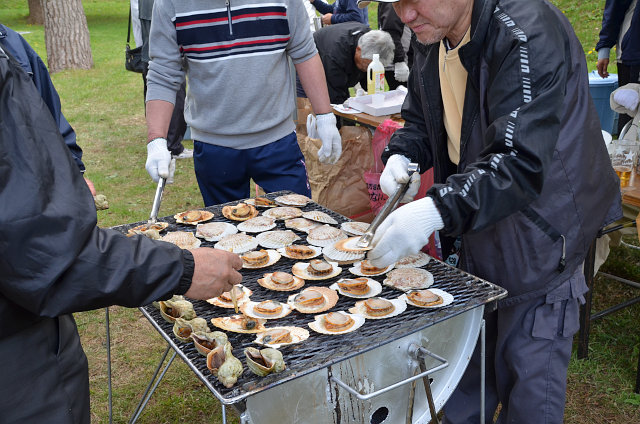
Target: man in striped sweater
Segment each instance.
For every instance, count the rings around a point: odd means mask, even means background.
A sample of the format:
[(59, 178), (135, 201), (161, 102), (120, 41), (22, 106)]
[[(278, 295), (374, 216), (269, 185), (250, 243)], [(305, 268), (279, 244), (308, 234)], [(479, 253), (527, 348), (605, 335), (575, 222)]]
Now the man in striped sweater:
[(146, 167), (154, 181), (167, 176), (170, 156), (166, 147), (166, 135), (177, 91), (186, 75), (189, 83), (184, 114), (194, 140), (194, 168), (205, 206), (249, 197), (249, 180), (252, 179), (268, 192), (285, 189), (310, 196), (304, 158), (298, 146), (291, 115), (294, 108), (294, 86), (288, 59), (292, 61), (317, 116), (317, 129), (323, 144), (318, 156), (324, 163), (336, 163), (341, 153), (341, 141), (330, 106), (323, 68), (312, 38), (303, 4), (298, 0), (278, 0), (272, 3), (261, 0), (155, 0), (150, 37), (150, 57), (147, 100), (148, 152)]

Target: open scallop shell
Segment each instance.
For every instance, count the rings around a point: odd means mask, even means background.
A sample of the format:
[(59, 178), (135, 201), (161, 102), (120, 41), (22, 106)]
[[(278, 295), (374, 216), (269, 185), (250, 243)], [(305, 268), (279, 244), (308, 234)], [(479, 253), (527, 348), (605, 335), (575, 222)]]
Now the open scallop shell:
[(321, 211), (315, 210), (313, 211), (303, 212), (302, 217), (307, 219), (325, 224), (330, 224), (337, 225), (338, 223), (336, 220), (326, 213)]
[(329, 261), (333, 261), (337, 262), (342, 265), (354, 263), (354, 262), (363, 260), (365, 257), (365, 252), (351, 252), (341, 251), (337, 249), (332, 245), (322, 247), (323, 256)]
[(404, 268), (396, 269), (388, 273), (383, 283), (385, 285), (399, 290), (406, 291), (425, 289), (429, 288), (433, 284), (434, 280), (433, 276), (429, 271), (419, 268)]
[(427, 306), (419, 305), (414, 303), (408, 298), (406, 293), (400, 296), (399, 299), (403, 299), (406, 303), (415, 307), (429, 309), (436, 308), (440, 308), (448, 305), (452, 303), (454, 299), (453, 295), (443, 290), (438, 289), (434, 288), (431, 288), (430, 291), (437, 295), (441, 297), (443, 301), (442, 303), (437, 305)]
[(269, 258), (267, 263), (259, 265), (252, 265), (248, 264), (243, 261), (243, 268), (250, 269), (257, 269), (264, 268), (270, 266), (274, 264), (281, 258), (281, 254), (275, 250), (270, 249), (266, 251), (268, 255)]
[(244, 203), (255, 206), (257, 208), (268, 208), (277, 207), (276, 203), (272, 200), (264, 197), (257, 197), (255, 198), (250, 198), (245, 200)]
[(154, 223), (148, 223), (139, 225), (129, 229), (126, 235), (133, 235), (137, 234), (136, 231), (142, 232), (143, 233), (150, 230), (155, 230), (159, 232), (165, 230), (170, 224), (166, 222), (156, 222)]
[(244, 233), (239, 233), (226, 236), (214, 245), (214, 248), (240, 254), (256, 249), (258, 246), (258, 242), (255, 237), (248, 235)]
[[(191, 210), (176, 214), (174, 217), (177, 223), (187, 224), (192, 225), (196, 225), (199, 223), (207, 221), (213, 218), (215, 216), (212, 212), (204, 210)], [(196, 215), (196, 217), (192, 217), (191, 215)]]
[(305, 282), (302, 278), (293, 275), (293, 283), (289, 286), (276, 285), (272, 282), (271, 277), (273, 273), (266, 273), (262, 278), (257, 280), (259, 285), (270, 290), (283, 292), (296, 290), (304, 286)]
[(290, 230), (276, 230), (274, 231), (269, 231), (263, 232), (257, 235), (256, 238), (259, 244), (264, 247), (270, 249), (275, 249), (284, 247), (290, 245), (295, 241), (300, 239), (300, 237)]
[(366, 231), (369, 228), (370, 224), (365, 222), (352, 221), (348, 221), (342, 223), (340, 227), (344, 231), (349, 234), (355, 236), (362, 236)]
[(423, 252), (419, 252), (414, 255), (410, 255), (400, 259), (395, 264), (395, 268), (404, 268), (413, 267), (418, 268), (428, 264), (430, 260), (430, 256)]
[(291, 218), (285, 220), (285, 227), (295, 230), (300, 231), (307, 233), (312, 229), (321, 225), (320, 223), (304, 218), (299, 217), (297, 218)]
[(285, 220), (293, 218), (297, 218), (302, 216), (302, 212), (299, 208), (293, 207), (275, 207), (263, 212), (263, 216), (271, 217), (277, 220)]
[(364, 277), (367, 278), (367, 283), (369, 290), (366, 294), (358, 295), (344, 291), (341, 289), (337, 282), (332, 284), (329, 288), (336, 290), (342, 295), (348, 297), (360, 299), (364, 299), (376, 296), (381, 293), (382, 289), (382, 285), (377, 281), (370, 278)]
[[(224, 308), (230, 309), (234, 308), (233, 302), (227, 302), (218, 296), (213, 298), (205, 300), (212, 305)], [(248, 288), (244, 286), (239, 284), (238, 287), (241, 287), (244, 296), (237, 298), (238, 305), (250, 301), (250, 297), (253, 292)]]
[(255, 326), (250, 329), (243, 324), (248, 317), (241, 315), (232, 315), (234, 316), (216, 317), (211, 319), (211, 323), (216, 327), (228, 331), (247, 334), (264, 332), (267, 329), (263, 326), (267, 321), (266, 319), (258, 318), (248, 318), (255, 322)]
[(261, 302), (248, 301), (242, 304), (240, 307), (241, 312), (246, 315), (253, 318), (264, 319), (277, 319), (282, 318), (290, 314), (293, 310), (292, 306), (287, 303), (278, 302), (283, 307), (280, 313), (272, 315), (268, 315), (262, 314), (254, 309), (255, 306)]
[(201, 242), (200, 240), (196, 238), (192, 232), (179, 231), (169, 232), (159, 240), (167, 242), (172, 243), (179, 247), (183, 249), (191, 249), (196, 248), (200, 246)]
[(234, 208), (235, 208), (242, 204), (242, 202), (236, 205), (232, 206), (229, 205), (222, 208), (222, 214), (228, 219), (236, 221), (246, 221), (257, 216), (259, 213), (256, 208), (252, 205), (248, 205), (251, 211), (246, 215), (242, 216), (238, 216), (233, 213)]
[(405, 311), (407, 305), (405, 300), (402, 297), (394, 299), (388, 299), (380, 298), (388, 301), (392, 303), (394, 307), (394, 310), (387, 314), (382, 316), (369, 315), (364, 304), (364, 300), (356, 302), (355, 306), (347, 310), (351, 313), (360, 315), (368, 319), (384, 319), (394, 317), (400, 314)]
[[(308, 330), (300, 327), (290, 326), (284, 326), (280, 327), (270, 327), (266, 332), (258, 333), (254, 342), (255, 343), (270, 347), (276, 348), (276, 349), (282, 346), (290, 345), (302, 342), (309, 338), (309, 334)], [(274, 343), (272, 344), (264, 341), (265, 336), (267, 336), (269, 331), (274, 330), (278, 330), (281, 329), (286, 330), (290, 332), (291, 340), (290, 342)]]
[(313, 250), (313, 254), (305, 255), (299, 255), (291, 254), (288, 248), (297, 245), (289, 245), (291, 246), (286, 246), (282, 248), (277, 249), (282, 255), (288, 258), (292, 259), (301, 260), (305, 260), (314, 258), (318, 256), (322, 253), (322, 248), (317, 246), (312, 246), (304, 245), (312, 250)]
[(351, 237), (337, 241), (333, 246), (337, 250), (344, 252), (359, 253), (363, 254), (367, 251), (373, 249), (370, 246), (366, 247), (360, 247), (358, 244), (361, 238), (362, 237), (357, 236)]
[(237, 225), (237, 229), (240, 231), (250, 233), (257, 233), (270, 230), (276, 226), (275, 219), (265, 216), (257, 216), (246, 221), (242, 222)]
[(345, 312), (339, 311), (342, 313), (350, 316), (354, 321), (353, 325), (347, 329), (340, 331), (330, 331), (325, 328), (324, 323), (324, 318), (325, 314), (318, 315), (314, 317), (315, 321), (309, 323), (308, 326), (314, 331), (322, 334), (333, 335), (337, 335), (352, 332), (361, 327), (365, 322), (365, 317), (355, 314), (349, 314)]
[[(338, 295), (336, 291), (326, 287), (314, 286), (306, 288), (299, 293), (293, 294), (288, 297), (287, 303), (294, 309), (301, 313), (310, 314), (322, 312), (330, 309), (335, 306), (338, 300)], [(321, 293), (324, 298), (324, 304), (313, 307), (315, 306), (304, 306), (296, 304), (295, 300), (296, 296), (308, 290), (313, 290)]]
[(343, 231), (338, 228), (333, 227), (327, 224), (311, 229), (308, 234), (307, 239), (308, 243), (317, 246), (323, 247), (335, 244), (338, 241), (347, 238), (347, 236)]
[(238, 232), (238, 230), (234, 225), (224, 222), (210, 222), (212, 223), (201, 224), (197, 224), (195, 236), (212, 242), (218, 241), (228, 235), (234, 234)]
[(361, 269), (361, 262), (357, 262), (359, 263), (354, 264), (354, 266), (349, 268), (349, 271), (353, 274), (359, 276), (368, 277), (382, 275), (388, 272), (394, 268), (394, 264), (390, 265), (382, 270), (383, 271), (373, 274), (364, 274)]
[(331, 273), (324, 275), (317, 276), (308, 273), (307, 270), (310, 264), (302, 262), (297, 262), (292, 268), (292, 273), (297, 276), (305, 280), (324, 280), (332, 278), (338, 275), (342, 272), (342, 268), (338, 266), (338, 264), (334, 262), (328, 262), (332, 265), (333, 269)]
[(275, 202), (281, 205), (286, 206), (292, 206), (303, 207), (312, 200), (306, 196), (298, 194), (289, 194), (287, 195), (279, 196), (274, 199)]

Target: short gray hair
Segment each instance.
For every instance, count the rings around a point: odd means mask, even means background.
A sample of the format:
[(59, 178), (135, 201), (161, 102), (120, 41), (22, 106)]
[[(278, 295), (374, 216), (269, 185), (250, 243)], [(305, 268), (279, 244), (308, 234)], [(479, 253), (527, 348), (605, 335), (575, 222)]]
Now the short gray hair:
[(361, 50), (360, 54), (363, 59), (373, 59), (373, 54), (379, 54), (380, 60), (385, 67), (393, 63), (395, 46), (389, 33), (381, 30), (371, 30), (360, 37), (358, 41), (358, 46)]

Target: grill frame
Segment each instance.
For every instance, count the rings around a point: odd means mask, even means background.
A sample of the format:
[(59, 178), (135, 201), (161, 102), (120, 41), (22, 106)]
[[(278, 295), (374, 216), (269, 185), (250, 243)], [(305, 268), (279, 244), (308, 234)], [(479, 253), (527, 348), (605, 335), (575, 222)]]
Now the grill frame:
[[(183, 343), (176, 339), (172, 331), (172, 325), (164, 320), (157, 309), (151, 305), (138, 308), (152, 325), (219, 401), (227, 405), (238, 403), (252, 395), (335, 364), (379, 347), (482, 305), (490, 306), (508, 294), (500, 287), (434, 259), (421, 268), (429, 270), (434, 276), (433, 287), (442, 289), (454, 295), (454, 302), (447, 307), (435, 309), (421, 309), (408, 305), (406, 311), (396, 317), (380, 320), (367, 320), (363, 326), (354, 332), (341, 335), (322, 335), (309, 330), (310, 336), (307, 341), (294, 345), (281, 347), (287, 368), (281, 373), (258, 377), (248, 370), (243, 351), (247, 346), (260, 347), (253, 342), (256, 334), (242, 334), (226, 332), (233, 349), (233, 353), (243, 364), (245, 370), (234, 387), (227, 389), (206, 369), (206, 358), (198, 353), (192, 343)], [(274, 299), (285, 303), (291, 292), (280, 292), (270, 291), (258, 285), (257, 281), (264, 273), (278, 270), (290, 272), (295, 260), (282, 257), (276, 264), (264, 269), (242, 269), (243, 284), (252, 290), (251, 301)], [(234, 315), (233, 309), (223, 309), (202, 301), (190, 299), (198, 316), (206, 319), (211, 329), (217, 330), (209, 320), (214, 317)], [(294, 311), (286, 317), (267, 322), (266, 327), (293, 325), (309, 329), (307, 323), (314, 321), (314, 314), (302, 314)], [(342, 272), (337, 276), (328, 280), (307, 281), (304, 287), (315, 286), (329, 286), (339, 279), (353, 277), (348, 270), (348, 266), (343, 266)], [(302, 211), (319, 210), (327, 213), (341, 223), (350, 219), (311, 201)], [(177, 224), (172, 215), (157, 219), (169, 223), (168, 231), (194, 231), (196, 226)], [(358, 299), (340, 296), (338, 302), (330, 311), (347, 311)], [(236, 204), (237, 201), (203, 208), (214, 213), (213, 221), (231, 222), (222, 216), (221, 210), (223, 206)], [(384, 286), (380, 297), (398, 298), (403, 292)], [(118, 231), (126, 233), (128, 229), (145, 222), (139, 222), (112, 227)], [(291, 192), (275, 192), (264, 196), (272, 199)], [(295, 243), (306, 243), (306, 234), (293, 230), (303, 239)], [(276, 229), (285, 229), (283, 221), (278, 221)], [(203, 241), (201, 246), (210, 247), (215, 243)], [(385, 276), (371, 277), (381, 282)]]

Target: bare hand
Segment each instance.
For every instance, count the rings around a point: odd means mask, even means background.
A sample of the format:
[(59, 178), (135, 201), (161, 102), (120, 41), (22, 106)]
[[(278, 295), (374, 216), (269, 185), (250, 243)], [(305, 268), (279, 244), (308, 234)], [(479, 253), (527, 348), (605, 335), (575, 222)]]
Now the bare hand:
[(224, 292), (231, 290), (232, 286), (238, 284), (242, 281), (242, 276), (237, 270), (242, 268), (242, 259), (236, 254), (217, 249), (208, 248), (189, 249), (193, 255), (195, 264), (191, 285), (185, 296), (194, 299), (206, 300), (218, 296)]
[(599, 75), (603, 78), (609, 77), (609, 73), (607, 71), (607, 69), (609, 64), (609, 60), (608, 58), (604, 58), (597, 61), (597, 70)]
[(91, 194), (94, 196), (96, 196), (97, 193), (95, 189), (94, 185), (88, 178), (84, 177), (84, 179), (87, 185), (90, 190)]
[(324, 26), (325, 25), (331, 25), (331, 18), (333, 14), (331, 13), (327, 13), (322, 16), (321, 20)]

